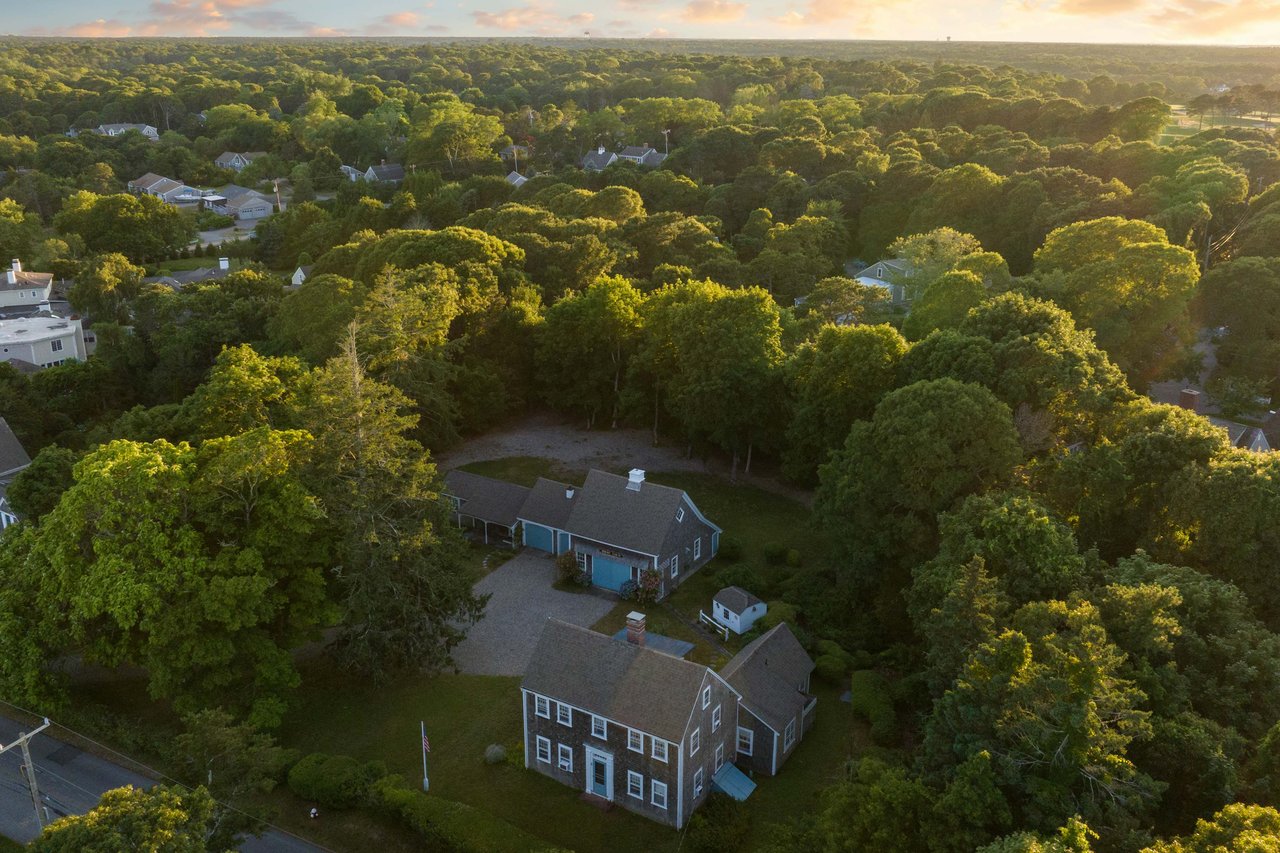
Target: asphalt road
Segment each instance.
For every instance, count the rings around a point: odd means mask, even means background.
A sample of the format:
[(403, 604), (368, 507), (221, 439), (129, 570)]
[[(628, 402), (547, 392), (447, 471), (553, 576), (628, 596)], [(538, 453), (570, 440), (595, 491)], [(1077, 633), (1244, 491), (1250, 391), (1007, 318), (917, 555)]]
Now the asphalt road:
[[(47, 729), (29, 743), (42, 800), (51, 820), (67, 815), (87, 812), (95, 806), (104, 791), (128, 785), (149, 789), (156, 781), (47, 735)], [(28, 787), (21, 771), (22, 755), (20, 748), (16, 747), (0, 755), (0, 834), (23, 843), (33, 840), (39, 832)], [(260, 838), (249, 837), (240, 848), (246, 853), (317, 853), (323, 849), (277, 830), (270, 830)], [(0, 745), (15, 741), (19, 732), (34, 728), (0, 715)]]

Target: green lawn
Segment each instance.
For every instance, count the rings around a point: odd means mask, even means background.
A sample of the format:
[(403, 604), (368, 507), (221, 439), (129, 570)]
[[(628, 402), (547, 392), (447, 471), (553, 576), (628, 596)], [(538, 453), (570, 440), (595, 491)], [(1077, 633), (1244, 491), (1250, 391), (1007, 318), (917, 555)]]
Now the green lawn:
[(585, 470), (567, 467), (554, 460), (538, 457), (519, 456), (474, 462), (461, 466), (461, 470), (510, 482), (525, 486), (532, 487), (539, 476), (572, 483), (581, 483), (586, 474)]
[(25, 846), (4, 836), (0, 836), (0, 853), (8, 853), (26, 850)]

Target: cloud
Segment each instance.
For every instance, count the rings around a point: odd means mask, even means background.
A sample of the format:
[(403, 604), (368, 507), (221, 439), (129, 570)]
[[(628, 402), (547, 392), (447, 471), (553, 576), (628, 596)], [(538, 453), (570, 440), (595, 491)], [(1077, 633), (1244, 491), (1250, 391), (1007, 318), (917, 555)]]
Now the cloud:
[(777, 23), (787, 26), (806, 26), (823, 25), (847, 20), (856, 17), (865, 21), (868, 10), (866, 5), (855, 4), (849, 0), (807, 0), (802, 12), (791, 8), (783, 15), (772, 19)]
[(407, 30), (416, 30), (420, 28), (420, 15), (412, 11), (402, 11), (384, 15), (368, 25), (364, 29), (364, 33), (368, 35), (389, 35), (400, 34)]
[(477, 27), (489, 29), (496, 29), (508, 32), (519, 31), (531, 32), (540, 35), (551, 35), (562, 34), (565, 30), (590, 24), (595, 18), (594, 13), (586, 12), (563, 16), (542, 2), (532, 2), (527, 4), (492, 12), (486, 11), (477, 11), (470, 13)]
[(674, 34), (669, 30), (662, 28), (657, 28), (648, 33), (646, 37), (660, 39), (667, 39), (674, 38)]
[(1153, 10), (1149, 17), (1151, 23), (1182, 35), (1195, 37), (1220, 36), (1249, 29), (1258, 25), (1280, 21), (1280, 1), (1276, 0), (1191, 0), (1178, 0), (1162, 9)]
[(62, 35), (89, 38), (118, 38), (128, 36), (131, 31), (130, 25), (116, 19), (100, 19), (84, 22), (66, 27), (57, 32)]
[(281, 0), (151, 0), (146, 9), (147, 15), (134, 23), (115, 19), (99, 19), (51, 28), (41, 28), (33, 33), (89, 37), (173, 36), (197, 37), (223, 34), (237, 25), (250, 31), (303, 31), (312, 26), (293, 13), (276, 7)]
[(1066, 14), (1090, 16), (1111, 15), (1135, 11), (1147, 5), (1145, 0), (1061, 0), (1052, 10)]
[(695, 23), (722, 23), (735, 21), (741, 19), (746, 13), (747, 7), (745, 3), (737, 3), (726, 0), (690, 0), (680, 14), (680, 18), (685, 21)]

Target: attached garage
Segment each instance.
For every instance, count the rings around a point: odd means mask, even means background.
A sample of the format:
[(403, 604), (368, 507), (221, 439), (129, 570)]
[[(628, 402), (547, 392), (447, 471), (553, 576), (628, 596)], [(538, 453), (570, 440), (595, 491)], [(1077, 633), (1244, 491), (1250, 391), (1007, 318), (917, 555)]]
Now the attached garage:
[(524, 545), (549, 553), (555, 553), (554, 540), (554, 532), (548, 527), (531, 523), (526, 521), (523, 525)]
[(628, 563), (604, 557), (596, 553), (592, 560), (592, 581), (593, 585), (619, 592), (623, 583), (632, 579), (632, 567)]

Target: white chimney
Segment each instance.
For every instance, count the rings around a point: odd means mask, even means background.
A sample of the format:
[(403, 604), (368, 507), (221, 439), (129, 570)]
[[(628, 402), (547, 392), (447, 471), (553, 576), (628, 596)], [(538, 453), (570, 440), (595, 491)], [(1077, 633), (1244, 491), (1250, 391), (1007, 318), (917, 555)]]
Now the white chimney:
[(603, 155), (605, 152), (605, 146), (599, 144), (598, 149), (598, 154)]
[(626, 634), (627, 642), (640, 646), (645, 646), (646, 620), (644, 613), (633, 611), (626, 615)]
[(22, 272), (22, 267), (20, 259), (14, 258), (11, 265), (14, 272)]
[(13, 285), (17, 283), (17, 276), (14, 270), (11, 269), (6, 271), (6, 278), (8, 284)]
[(645, 478), (645, 471), (642, 469), (631, 469), (629, 473), (627, 489), (633, 491), (639, 491)]
[(566, 487), (565, 494), (566, 499), (573, 499), (575, 492), (574, 488), (570, 487)]
[(219, 265), (219, 269), (224, 270), (229, 270), (229, 257), (220, 257), (218, 261)]

